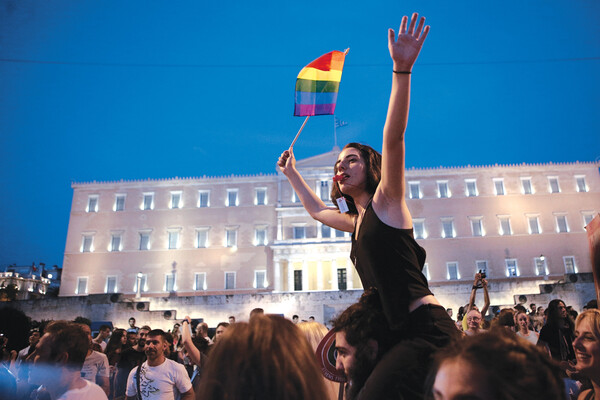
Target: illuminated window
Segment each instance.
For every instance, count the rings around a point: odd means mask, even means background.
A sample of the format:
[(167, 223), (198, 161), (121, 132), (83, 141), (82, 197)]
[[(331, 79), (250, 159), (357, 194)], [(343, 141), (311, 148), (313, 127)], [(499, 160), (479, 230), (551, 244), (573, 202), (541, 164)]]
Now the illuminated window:
[(105, 288), (105, 293), (117, 293), (118, 289), (117, 288), (117, 276), (107, 276)]
[(518, 268), (517, 261), (516, 259), (505, 259), (506, 271), (506, 276), (509, 277), (516, 277), (520, 275)]
[(170, 208), (173, 209), (178, 209), (182, 207), (182, 193), (181, 191), (177, 191), (175, 192), (171, 192), (171, 201)]
[(226, 247), (237, 247), (237, 228), (227, 228), (226, 231)]
[(255, 229), (255, 246), (265, 246), (267, 243), (267, 227), (265, 226), (257, 226)]
[(456, 280), (460, 279), (460, 274), (458, 268), (458, 262), (447, 262), (447, 279), (450, 280)]
[(139, 291), (143, 292), (147, 292), (148, 290), (148, 283), (147, 274), (141, 274), (141, 276), (137, 276), (135, 277), (135, 281), (133, 291), (137, 293), (138, 289), (138, 282), (139, 282), (141, 290)]
[(76, 294), (87, 294), (88, 290), (88, 277), (78, 277), (77, 280)]
[(208, 246), (208, 241), (209, 229), (208, 227), (204, 227), (202, 228), (197, 228), (196, 231), (196, 248), (207, 248)]
[(149, 250), (150, 246), (150, 232), (139, 232), (140, 238), (139, 250)]
[(203, 273), (195, 273), (194, 278), (194, 290), (198, 291), (201, 290), (206, 290), (207, 286), (206, 285), (206, 273), (202, 272)]
[(442, 228), (442, 237), (445, 238), (454, 238), (456, 235), (454, 227), (454, 223), (452, 218), (443, 218), (442, 220), (441, 218)]
[(480, 237), (484, 236), (484, 232), (482, 222), (482, 218), (483, 217), (480, 216), (476, 217), (469, 217), (471, 227), (472, 231), (472, 235), (475, 237)]
[(206, 190), (199, 190), (198, 199), (198, 207), (201, 208), (205, 208), (210, 206), (210, 191)]
[(447, 198), (451, 197), (451, 193), (448, 186), (448, 181), (437, 181), (438, 193), (438, 197), (441, 198)]
[(510, 218), (509, 216), (498, 216), (500, 226), (499, 233), (501, 235), (507, 236), (508, 235), (512, 235), (512, 231), (511, 227)]
[(179, 246), (179, 238), (180, 234), (179, 230), (170, 230), (172, 231), (168, 231), (168, 249), (177, 249)]
[(413, 231), (415, 239), (425, 239), (427, 236), (424, 224), (424, 219), (413, 219)]
[(560, 188), (559, 184), (558, 177), (548, 177), (549, 187), (549, 192), (552, 193), (558, 193), (560, 192)]
[(529, 215), (531, 216), (527, 216), (528, 222), (529, 233), (532, 234), (540, 234), (541, 232), (539, 221), (539, 217), (536, 215)]
[(229, 207), (234, 207), (239, 205), (238, 192), (240, 191), (237, 189), (227, 189), (227, 195), (226, 206)]
[(564, 256), (563, 259), (565, 270), (567, 274), (577, 273), (578, 271), (574, 256)]
[(577, 192), (587, 192), (588, 190), (587, 184), (586, 183), (585, 176), (579, 175), (581, 176), (575, 176), (576, 182)]
[(521, 177), (521, 189), (523, 194), (533, 194), (533, 189), (531, 179), (530, 177)]
[(488, 264), (487, 260), (477, 260), (476, 263), (476, 272), (479, 273), (485, 274), (487, 277), (488, 273)]
[(548, 274), (547, 264), (546, 259), (543, 255), (542, 257), (534, 257), (534, 261), (535, 273), (538, 276), (544, 276)]
[(413, 182), (408, 182), (409, 188), (409, 197), (412, 199), (420, 199), (422, 196), (420, 188), (420, 182), (416, 181), (411, 181)]
[(558, 233), (562, 233), (569, 232), (569, 229), (566, 215), (562, 215), (558, 214), (560, 215), (555, 215), (556, 223), (556, 230)]
[(467, 197), (473, 197), (478, 196), (477, 184), (475, 179), (465, 179), (465, 193)]
[(293, 229), (293, 239), (305, 239), (306, 237), (306, 227), (304, 226), (294, 226)]
[(144, 193), (143, 196), (143, 201), (141, 207), (142, 210), (152, 210), (154, 207), (154, 193)]
[(225, 289), (235, 289), (236, 287), (236, 272), (225, 272)]
[(89, 212), (97, 212), (98, 210), (98, 200), (99, 196), (97, 195), (90, 195), (88, 198), (88, 202), (86, 211)]
[(505, 195), (504, 181), (503, 178), (494, 178), (493, 180), (494, 184), (495, 194), (499, 196), (500, 195)]
[(124, 210), (125, 198), (126, 196), (123, 194), (117, 194), (115, 197), (114, 211), (122, 211)]
[(112, 234), (111, 237), (110, 251), (115, 252), (121, 251), (122, 249), (122, 238), (121, 234)]
[(268, 285), (266, 277), (266, 270), (255, 270), (254, 277), (254, 288), (266, 288)]
[(176, 279), (176, 272), (170, 272), (172, 273), (165, 274), (165, 281), (164, 290), (168, 292), (173, 292), (177, 290)]
[(94, 248), (93, 247), (93, 240), (94, 236), (92, 235), (83, 235), (82, 240), (81, 252), (93, 252)]
[(326, 181), (320, 181), (319, 190), (320, 195), (320, 199), (324, 201), (330, 201), (330, 191), (329, 182), (328, 180)]
[(267, 189), (265, 188), (256, 188), (255, 191), (255, 205), (266, 205), (267, 203)]

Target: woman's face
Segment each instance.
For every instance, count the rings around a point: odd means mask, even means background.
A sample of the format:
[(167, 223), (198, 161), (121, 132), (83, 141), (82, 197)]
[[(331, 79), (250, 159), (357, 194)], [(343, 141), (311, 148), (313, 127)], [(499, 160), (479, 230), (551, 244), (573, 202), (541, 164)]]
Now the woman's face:
[(127, 338), (125, 334), (124, 333), (121, 337), (121, 341), (122, 345), (125, 345), (127, 342)]
[(335, 168), (336, 174), (342, 176), (338, 183), (340, 189), (342, 193), (350, 195), (357, 190), (365, 190), (366, 186), (366, 165), (358, 149), (349, 147), (351, 148), (344, 148), (340, 154), (336, 163)]
[(573, 343), (577, 361), (576, 368), (581, 374), (593, 380), (595, 378), (600, 382), (600, 338), (596, 337), (594, 333), (590, 322), (590, 318), (583, 318), (577, 325), (575, 331), (575, 339)]
[(527, 330), (529, 323), (528, 317), (526, 314), (522, 313), (520, 313), (517, 318), (517, 323), (520, 329), (521, 328)]

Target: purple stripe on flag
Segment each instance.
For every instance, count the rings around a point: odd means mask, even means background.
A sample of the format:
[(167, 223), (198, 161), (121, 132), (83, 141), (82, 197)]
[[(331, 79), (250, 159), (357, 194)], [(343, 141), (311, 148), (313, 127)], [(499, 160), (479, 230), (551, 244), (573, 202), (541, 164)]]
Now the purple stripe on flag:
[(295, 104), (294, 116), (303, 116), (326, 115), (330, 115), (334, 114), (336, 104), (335, 103), (331, 104)]
[(321, 93), (309, 92), (295, 91), (295, 103), (298, 104), (308, 105), (313, 104), (336, 104), (338, 92), (327, 92)]

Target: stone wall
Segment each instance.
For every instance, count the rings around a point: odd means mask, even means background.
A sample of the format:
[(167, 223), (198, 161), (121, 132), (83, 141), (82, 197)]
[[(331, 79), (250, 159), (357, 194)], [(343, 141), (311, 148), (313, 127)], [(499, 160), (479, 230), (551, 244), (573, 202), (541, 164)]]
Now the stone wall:
[[(246, 321), (252, 308), (261, 307), (269, 314), (280, 314), (290, 319), (296, 313), (302, 321), (314, 316), (317, 321), (326, 323), (359, 298), (363, 290), (348, 290), (346, 291), (327, 291), (292, 293), (248, 294), (177, 297), (155, 297), (138, 299), (128, 298), (118, 295), (91, 295), (84, 297), (64, 297), (10, 302), (2, 303), (0, 307), (12, 307), (20, 309), (34, 320), (51, 319), (64, 319), (71, 320), (80, 315), (95, 321), (112, 321), (116, 327), (126, 327), (128, 319), (133, 316), (137, 321), (138, 326), (147, 324), (154, 328), (171, 329), (176, 320), (181, 320), (186, 314), (194, 318), (202, 318), (212, 327), (223, 321), (227, 321), (230, 315), (235, 316), (237, 321)], [(546, 307), (549, 301), (556, 298), (562, 299), (578, 311), (595, 295), (592, 274), (577, 274), (577, 282), (560, 282), (503, 281), (490, 283), (490, 295), (491, 305), (501, 307), (511, 306), (520, 302), (519, 297), (526, 296), (525, 305), (532, 303)], [(461, 284), (455, 285), (432, 286), (432, 290), (444, 307), (454, 308), (455, 316), (459, 306), (468, 302), (472, 285)], [(481, 306), (483, 302), (482, 293), (478, 293), (477, 304)]]

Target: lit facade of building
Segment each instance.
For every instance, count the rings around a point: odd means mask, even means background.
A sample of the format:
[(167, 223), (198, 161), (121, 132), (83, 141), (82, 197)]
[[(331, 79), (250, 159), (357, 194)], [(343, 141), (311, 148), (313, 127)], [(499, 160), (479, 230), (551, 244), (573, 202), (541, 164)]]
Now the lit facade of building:
[[(168, 296), (175, 293), (179, 296), (361, 289), (360, 281), (349, 259), (350, 236), (314, 221), (304, 210), (284, 176), (279, 173), (264, 175), (89, 183), (75, 183), (65, 254), (60, 296), (71, 296), (113, 292), (133, 297)], [(600, 210), (600, 176), (595, 163), (544, 164), (420, 169), (407, 169), (407, 202), (413, 216), (415, 235), (428, 254), (425, 271), (434, 292), (451, 293), (453, 285), (469, 283), (477, 270), (484, 270), (490, 280), (528, 287), (564, 279), (565, 275), (591, 271), (585, 226)], [(296, 166), (317, 194), (328, 203), (334, 164), (339, 151), (334, 151), (299, 161)]]

